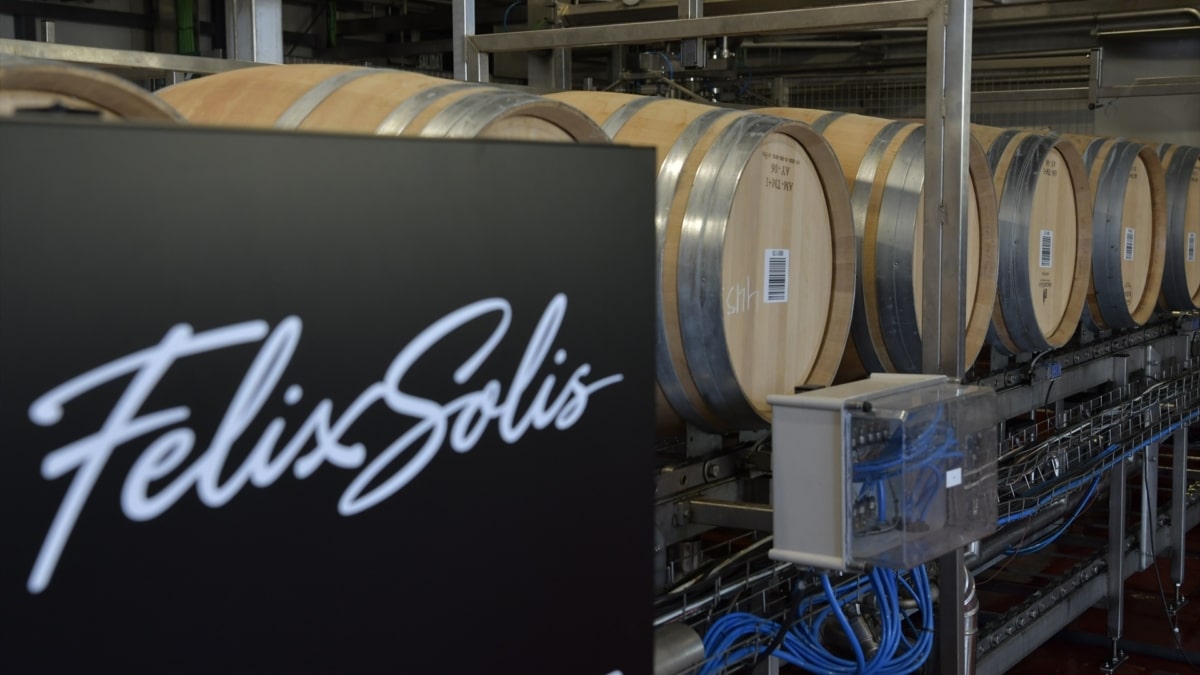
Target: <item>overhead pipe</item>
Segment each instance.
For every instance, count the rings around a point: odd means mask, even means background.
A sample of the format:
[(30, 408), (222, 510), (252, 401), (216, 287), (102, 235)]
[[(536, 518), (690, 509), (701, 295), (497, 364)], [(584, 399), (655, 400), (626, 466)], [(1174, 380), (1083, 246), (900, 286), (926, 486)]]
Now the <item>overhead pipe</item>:
[(1055, 17), (1044, 17), (1029, 19), (1017, 19), (989, 22), (977, 23), (975, 27), (998, 28), (1055, 24), (1088, 23), (1126, 19), (1137, 19), (1184, 15), (1192, 17), (1196, 22), (1200, 24), (1200, 9), (1193, 7), (1179, 7), (1148, 10), (1140, 10), (1082, 15)]
[(743, 48), (763, 48), (796, 49), (841, 48), (860, 48), (864, 46), (864, 41), (844, 40), (791, 40), (762, 42), (753, 40), (743, 40), (739, 46)]

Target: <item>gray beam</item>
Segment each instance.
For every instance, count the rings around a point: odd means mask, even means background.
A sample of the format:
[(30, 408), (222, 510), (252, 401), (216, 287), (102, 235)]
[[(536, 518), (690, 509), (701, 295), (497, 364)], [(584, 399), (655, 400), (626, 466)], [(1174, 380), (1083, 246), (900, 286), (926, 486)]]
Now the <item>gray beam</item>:
[(455, 79), (473, 82), (486, 82), (490, 80), (489, 56), (478, 49), (473, 41), (477, 26), (476, 0), (452, 0), (452, 22), (453, 70)]
[(81, 64), (162, 72), (176, 72), (210, 74), (263, 65), (255, 62), (197, 57), (147, 52), (141, 52), (5, 39), (0, 39), (0, 54)]
[(23, 0), (0, 0), (0, 14), (5, 14), (31, 16), (43, 19), (56, 20), (121, 27), (148, 31), (154, 28), (151, 17), (146, 14), (118, 11), (102, 10), (71, 5)]
[[(680, 40), (692, 37), (781, 34), (803, 29), (824, 31), (884, 25), (924, 23), (937, 2), (933, 0), (886, 0), (878, 3), (795, 9), (782, 11), (648, 22), (470, 36), (466, 39), (482, 52), (526, 51), (539, 49), (645, 43)], [(455, 0), (456, 5), (465, 2), (470, 0)]]
[(1099, 87), (1097, 91), (1098, 98), (1118, 98), (1148, 96), (1186, 95), (1200, 95), (1200, 78), (1194, 78), (1190, 81), (1184, 82), (1150, 83), (1135, 83), (1127, 85), (1113, 85)]
[(962, 262), (966, 260), (967, 188), (970, 107), (972, 11), (970, 2), (944, 0), (940, 9), (929, 16), (927, 44), (926, 119), (926, 140), (923, 238), (924, 242), (923, 275), (925, 280), (922, 300), (923, 372), (944, 374), (960, 380), (965, 374), (964, 345), (966, 268)]
[(226, 0), (226, 12), (227, 44), (234, 59), (266, 63), (283, 63), (282, 0)]
[(975, 11), (978, 24), (1001, 24), (1012, 22), (1038, 21), (1043, 23), (1088, 20), (1103, 18), (1130, 18), (1176, 14), (1181, 16), (1192, 15), (1200, 22), (1200, 14), (1194, 6), (1190, 7), (1178, 0), (1140, 0), (1133, 2), (1126, 0), (1073, 0), (1075, 1), (1044, 2), (1033, 4), (1015, 4), (1008, 6), (980, 7)]
[[(989, 626), (986, 634), (981, 635), (981, 647), (985, 650), (976, 663), (976, 675), (1000, 675), (1007, 672), (1038, 647), (1073, 621), (1085, 611), (1105, 599), (1109, 580), (1107, 569), (1100, 569), (1105, 553), (1098, 554), (1093, 564), (1080, 566), (1080, 571), (1071, 579), (1089, 577), (1076, 585), (1069, 579), (1070, 589), (1059, 587), (1043, 589), (1039, 596), (1036, 614), (1028, 616), (1028, 620), (1008, 621), (1005, 626)], [(1155, 549), (1159, 554), (1171, 547), (1171, 523), (1158, 526), (1154, 538)], [(1200, 503), (1186, 506), (1183, 531), (1188, 531), (1200, 524)], [(1122, 563), (1126, 575), (1131, 575), (1136, 569), (1141, 553), (1136, 547), (1126, 551)], [(1008, 630), (1015, 623), (1022, 627)]]
[(339, 40), (340, 44), (336, 47), (315, 49), (315, 55), (319, 58), (334, 60), (348, 60), (405, 56), (425, 54), (438, 54), (452, 51), (452, 41), (448, 39), (442, 40), (426, 40), (414, 42), (402, 42), (388, 43)]
[(770, 505), (705, 499), (694, 499), (689, 502), (687, 507), (692, 522), (699, 524), (769, 532), (773, 532), (773, 510)]
[(1092, 606), (1104, 599), (1108, 581), (1107, 574), (1102, 573), (1085, 582), (1075, 591), (1040, 615), (1033, 627), (1015, 633), (977, 659), (975, 675), (1003, 675), (1052, 636)]

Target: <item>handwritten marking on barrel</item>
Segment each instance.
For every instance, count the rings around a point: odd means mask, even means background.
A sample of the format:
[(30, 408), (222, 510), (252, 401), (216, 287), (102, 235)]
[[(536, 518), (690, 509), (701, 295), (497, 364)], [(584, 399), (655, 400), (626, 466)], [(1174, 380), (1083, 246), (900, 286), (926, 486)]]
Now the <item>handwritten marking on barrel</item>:
[(758, 303), (759, 291), (753, 289), (748, 274), (745, 279), (745, 284), (737, 283), (729, 287), (725, 293), (725, 301), (726, 315), (733, 315), (749, 311)]

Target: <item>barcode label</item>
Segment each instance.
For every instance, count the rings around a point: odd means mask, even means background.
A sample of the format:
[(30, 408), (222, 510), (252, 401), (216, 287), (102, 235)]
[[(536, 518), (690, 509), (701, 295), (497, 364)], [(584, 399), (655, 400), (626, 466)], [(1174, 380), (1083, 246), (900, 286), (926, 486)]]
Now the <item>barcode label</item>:
[(1052, 265), (1053, 241), (1053, 232), (1050, 230), (1040, 230), (1040, 259), (1039, 263), (1041, 268), (1050, 268)]
[(766, 303), (787, 303), (788, 297), (789, 249), (766, 249), (765, 255), (764, 296)]
[(1197, 235), (1194, 233), (1188, 233), (1187, 246), (1187, 261), (1191, 263), (1195, 261)]
[(1130, 261), (1134, 260), (1135, 231), (1133, 228), (1125, 228), (1124, 255), (1124, 260)]

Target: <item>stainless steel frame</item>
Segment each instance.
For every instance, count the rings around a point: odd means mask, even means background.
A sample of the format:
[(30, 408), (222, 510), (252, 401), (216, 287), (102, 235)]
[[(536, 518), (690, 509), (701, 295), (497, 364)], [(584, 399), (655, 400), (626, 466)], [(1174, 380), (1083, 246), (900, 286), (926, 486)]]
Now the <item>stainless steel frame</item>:
[[(165, 73), (178, 72), (204, 74), (212, 74), (267, 64), (246, 60), (220, 59), (150, 52), (132, 51), (8, 39), (0, 39), (0, 54), (80, 64), (111, 67), (145, 74), (149, 77), (158, 77)], [(121, 74), (129, 76), (129, 71)]]
[[(925, 25), (927, 33), (925, 198), (923, 231), (924, 261), (924, 287), (921, 309), (923, 327), (923, 371), (963, 378), (967, 366), (964, 355), (967, 223), (966, 189), (969, 143), (972, 19), (973, 3), (962, 0), (887, 0), (880, 2), (704, 18), (701, 3), (679, 5), (688, 18), (672, 20), (474, 36), (475, 0), (453, 0), (455, 77), (471, 81), (488, 80), (488, 53), (623, 44), (633, 44), (723, 36), (760, 35), (882, 26)], [(962, 672), (967, 661), (962, 649), (966, 636), (960, 616), (966, 582), (962, 550), (946, 556), (939, 564), (939, 608), (938, 655), (941, 672)]]
[(228, 43), (233, 58), (264, 63), (283, 63), (282, 0), (227, 0), (225, 4), (228, 30)]

